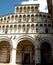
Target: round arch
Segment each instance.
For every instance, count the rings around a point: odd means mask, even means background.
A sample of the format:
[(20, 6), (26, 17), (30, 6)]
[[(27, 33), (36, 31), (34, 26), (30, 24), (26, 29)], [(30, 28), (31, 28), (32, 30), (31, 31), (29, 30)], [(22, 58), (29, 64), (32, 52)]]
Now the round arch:
[(24, 35), (19, 37), (15, 40), (16, 42), (15, 43), (17, 48), (18, 43), (23, 40), (27, 40), (33, 43), (34, 47), (35, 45), (35, 39), (33, 37), (26, 35), (28, 36)]
[(43, 39), (42, 40), (40, 43), (42, 44), (40, 44), (41, 54), (41, 62), (43, 65), (47, 65), (51, 63), (52, 58), (51, 49), (51, 40), (50, 40), (47, 38)]
[(0, 63), (9, 63), (10, 61), (10, 55), (11, 51), (10, 51), (12, 47), (12, 41), (7, 37), (0, 37)]
[(28, 64), (35, 63), (35, 56), (34, 58), (35, 54), (35, 48), (34, 39), (32, 37), (28, 36), (23, 36), (19, 37), (19, 39), (15, 42), (17, 42), (16, 51), (17, 49), (16, 56), (16, 63), (18, 63), (23, 64), (21, 63), (25, 64)]
[(1, 35), (0, 39), (0, 43), (2, 41), (6, 41), (10, 43), (11, 49), (13, 45), (12, 46), (12, 41), (10, 40), (11, 39), (5, 36), (2, 37)]
[(40, 45), (44, 42), (48, 42), (51, 46), (52, 49), (52, 40), (49, 38), (42, 38), (40, 41)]

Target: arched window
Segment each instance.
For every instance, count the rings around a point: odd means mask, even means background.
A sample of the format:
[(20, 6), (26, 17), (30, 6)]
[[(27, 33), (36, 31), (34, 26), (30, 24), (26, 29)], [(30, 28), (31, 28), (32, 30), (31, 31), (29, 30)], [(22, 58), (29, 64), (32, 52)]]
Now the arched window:
[(27, 21), (26, 20), (26, 15), (23, 15), (23, 22)]
[(30, 19), (30, 15), (27, 15), (27, 21), (28, 23)]
[(11, 18), (12, 22), (14, 19), (14, 15), (12, 15)]
[(22, 18), (22, 15), (19, 15), (19, 19), (18, 22), (21, 22)]
[(31, 15), (31, 22), (34, 22), (34, 15)]
[(3, 25), (2, 27), (2, 31), (4, 34), (5, 30), (5, 25)]
[(30, 12), (30, 7), (27, 7), (27, 12)]
[(13, 29), (13, 25), (10, 25), (10, 31), (11, 33)]
[(18, 19), (18, 15), (15, 15), (15, 21), (19, 20)]
[(7, 34), (9, 30), (9, 25), (7, 25), (5, 30), (5, 34)]
[(29, 31), (30, 27), (29, 23), (27, 26), (27, 33)]
[(22, 31), (21, 30), (21, 25), (18, 25), (18, 32)]
[(16, 10), (17, 14), (19, 12), (19, 8), (17, 6)]
[(17, 29), (17, 25), (14, 25), (14, 31), (15, 33)]
[(22, 7), (20, 7), (20, 14), (22, 11)]
[(10, 20), (10, 16), (8, 16), (7, 20), (8, 18), (8, 22)]
[(24, 12), (26, 12), (26, 7), (24, 7)]
[(22, 29), (24, 33), (26, 29), (25, 30), (25, 25), (22, 25)]
[(32, 24), (31, 27), (31, 32), (35, 31), (34, 30), (34, 24)]
[(31, 12), (34, 12), (34, 7), (32, 5), (31, 10)]

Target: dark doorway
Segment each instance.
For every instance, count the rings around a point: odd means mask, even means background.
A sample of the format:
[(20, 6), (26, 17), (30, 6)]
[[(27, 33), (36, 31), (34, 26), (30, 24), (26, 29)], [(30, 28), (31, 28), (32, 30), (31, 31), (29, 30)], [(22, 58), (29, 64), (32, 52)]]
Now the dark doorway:
[(43, 42), (41, 45), (41, 64), (44, 65), (49, 65), (51, 61), (51, 45), (47, 42)]
[(29, 65), (30, 63), (30, 53), (26, 53), (25, 55), (24, 53), (24, 58), (23, 65)]

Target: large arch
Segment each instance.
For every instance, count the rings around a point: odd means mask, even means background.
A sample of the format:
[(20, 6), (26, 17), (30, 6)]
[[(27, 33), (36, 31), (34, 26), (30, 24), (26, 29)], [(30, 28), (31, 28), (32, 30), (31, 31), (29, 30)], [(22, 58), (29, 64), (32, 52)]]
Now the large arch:
[(43, 39), (41, 42), (40, 46), (41, 52), (41, 64), (44, 65), (50, 65), (51, 63), (52, 58), (51, 47), (51, 41), (47, 39)]
[(10, 51), (12, 46), (10, 45), (12, 44), (11, 40), (7, 37), (0, 37), (0, 63), (9, 63), (10, 61)]
[(32, 37), (28, 35), (23, 35), (19, 37), (15, 40), (15, 42), (16, 46), (15, 47), (17, 46), (19, 42), (23, 40), (27, 40), (31, 41), (34, 45), (35, 47), (35, 39)]
[(35, 65), (35, 48), (34, 41), (32, 41), (32, 39), (28, 37), (24, 36), (26, 37), (23, 37), (19, 38), (19, 42), (17, 42), (17, 46), (16, 59), (16, 63), (20, 65), (23, 64), (23, 65), (28, 64), (28, 65), (34, 63)]

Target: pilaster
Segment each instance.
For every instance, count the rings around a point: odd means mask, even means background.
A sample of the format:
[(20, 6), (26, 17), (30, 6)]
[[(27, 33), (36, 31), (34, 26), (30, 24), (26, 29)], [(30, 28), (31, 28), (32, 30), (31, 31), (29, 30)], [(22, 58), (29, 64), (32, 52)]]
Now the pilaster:
[(10, 63), (15, 64), (16, 64), (16, 48), (12, 48), (11, 53)]
[(41, 54), (40, 47), (40, 43), (39, 39), (36, 39), (35, 44), (35, 65), (38, 64), (42, 63), (41, 62)]

